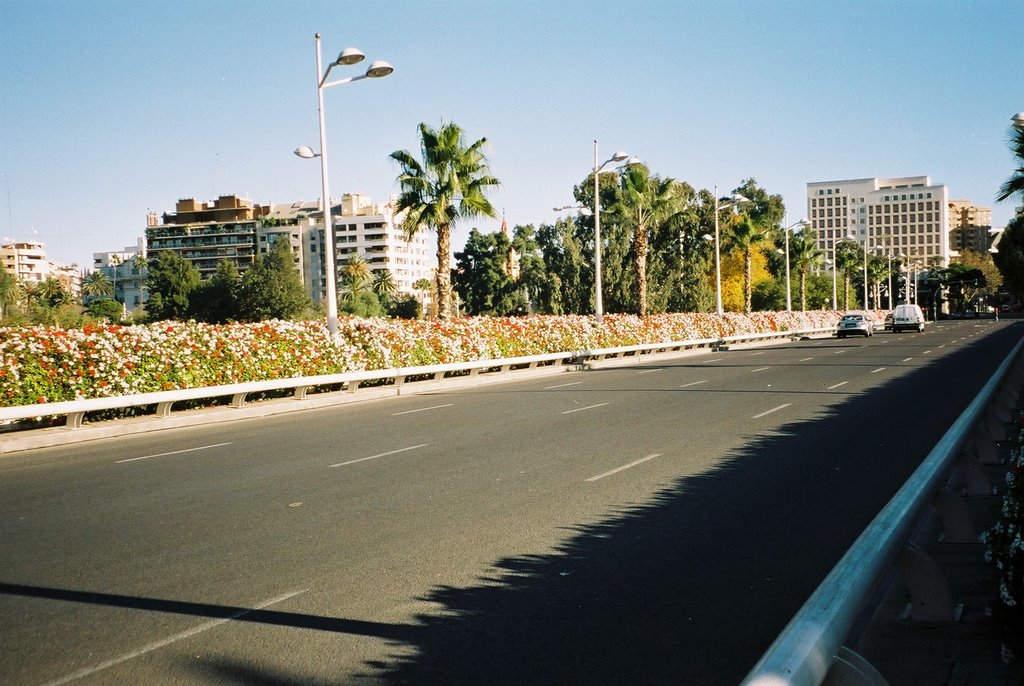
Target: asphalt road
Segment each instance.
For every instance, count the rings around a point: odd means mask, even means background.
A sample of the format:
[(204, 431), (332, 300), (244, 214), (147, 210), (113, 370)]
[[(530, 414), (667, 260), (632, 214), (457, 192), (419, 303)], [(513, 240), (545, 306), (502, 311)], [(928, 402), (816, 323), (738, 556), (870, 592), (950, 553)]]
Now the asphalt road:
[(740, 681), (801, 604), (974, 396), (1023, 333), (1024, 323), (961, 320), (930, 325), (925, 334), (880, 334), (868, 339), (821, 339), (776, 346), (701, 353), (575, 373), (14, 454), (0, 458), (0, 684), (351, 684), (355, 683), (532, 684), (734, 684)]

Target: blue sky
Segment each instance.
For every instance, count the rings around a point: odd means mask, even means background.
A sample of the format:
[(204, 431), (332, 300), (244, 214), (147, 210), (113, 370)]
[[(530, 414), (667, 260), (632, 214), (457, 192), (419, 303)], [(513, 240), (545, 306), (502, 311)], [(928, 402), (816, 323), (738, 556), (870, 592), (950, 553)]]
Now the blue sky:
[[(922, 175), (947, 186), (951, 197), (993, 207), (993, 224), (1003, 226), (1013, 214), (1012, 204), (993, 201), (999, 185), (1013, 172), (1007, 139), (1011, 116), (1024, 109), (1024, 4), (1021, 0), (695, 1), (456, 0), (326, 1), (257, 0), (107, 1), (0, 0), (0, 236), (43, 241), (51, 258), (90, 267), (92, 252), (121, 249), (143, 234), (147, 211), (171, 212), (178, 197), (208, 200), (232, 192), (264, 204), (316, 198), (320, 193), (319, 164), (291, 155), (300, 143), (318, 147), (314, 33), (322, 33), (325, 62), (350, 44), (395, 66), (393, 75), (324, 91), (332, 196), (359, 191), (381, 202), (396, 190), (392, 150), (417, 150), (417, 124), (456, 121), (473, 140), (486, 136), (492, 171), (504, 184), (491, 199), (512, 225), (549, 223), (593, 165), (593, 140), (598, 138), (602, 160), (619, 148), (639, 157), (657, 173), (725, 193), (749, 177), (785, 200), (790, 224), (804, 217), (807, 181)], [(481, 220), (457, 227), (453, 244), (460, 249), (471, 227), (494, 231), (501, 221)], [(359, 74), (358, 66), (332, 72), (332, 76)]]

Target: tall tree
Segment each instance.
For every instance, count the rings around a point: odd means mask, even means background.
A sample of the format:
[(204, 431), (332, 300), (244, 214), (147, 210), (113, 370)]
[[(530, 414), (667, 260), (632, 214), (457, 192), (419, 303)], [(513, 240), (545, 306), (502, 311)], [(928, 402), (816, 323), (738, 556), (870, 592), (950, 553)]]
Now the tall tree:
[(675, 192), (675, 181), (670, 178), (662, 179), (652, 175), (645, 165), (631, 165), (622, 172), (619, 198), (611, 210), (632, 234), (632, 250), (634, 262), (636, 310), (640, 316), (646, 316), (648, 309), (648, 283), (647, 274), (650, 233), (659, 223), (670, 224), (678, 217), (681, 207)]
[(154, 263), (150, 265), (146, 282), (150, 295), (146, 305), (147, 316), (154, 321), (169, 319), (183, 320), (190, 312), (189, 301), (190, 294), (200, 283), (200, 274), (194, 266), (176, 253), (171, 251), (160, 251)]
[(770, 235), (771, 229), (766, 225), (757, 223), (747, 215), (739, 215), (729, 224), (724, 235), (725, 250), (727, 253), (736, 252), (742, 254), (744, 267), (743, 296), (743, 312), (749, 314), (752, 308), (753, 262), (754, 253), (762, 248)]
[(238, 292), (239, 319), (245, 321), (261, 321), (269, 319), (292, 319), (304, 313), (310, 305), (295, 260), (290, 242), (284, 237), (280, 237), (271, 244), (267, 253), (259, 256), (240, 278)]
[(797, 272), (799, 285), (800, 305), (800, 311), (808, 310), (807, 287), (808, 275), (811, 269), (822, 262), (824, 258), (824, 254), (817, 244), (817, 236), (813, 230), (806, 227), (790, 235), (789, 246), (790, 252), (789, 256), (791, 267)]
[(6, 270), (0, 269), (0, 321), (10, 316), (12, 310), (19, 300), (20, 294), (19, 284), (17, 278)]
[(483, 151), (487, 138), (481, 138), (470, 145), (466, 145), (464, 131), (453, 121), (436, 129), (424, 123), (420, 124), (421, 161), (405, 150), (394, 151), (391, 156), (402, 168), (397, 180), (401, 190), (395, 208), (396, 214), (406, 212), (401, 226), (409, 239), (421, 228), (433, 230), (437, 233), (437, 269), (438, 318), (450, 317), (451, 295), (451, 229), (459, 221), (483, 216), (496, 217), (496, 212), (485, 194), (501, 182), (490, 173), (487, 159)]
[(223, 323), (240, 319), (238, 295), (240, 279), (238, 269), (234, 262), (223, 260), (217, 264), (216, 272), (208, 279), (201, 282), (190, 297), (190, 305), (192, 313), (198, 320), (213, 323)]

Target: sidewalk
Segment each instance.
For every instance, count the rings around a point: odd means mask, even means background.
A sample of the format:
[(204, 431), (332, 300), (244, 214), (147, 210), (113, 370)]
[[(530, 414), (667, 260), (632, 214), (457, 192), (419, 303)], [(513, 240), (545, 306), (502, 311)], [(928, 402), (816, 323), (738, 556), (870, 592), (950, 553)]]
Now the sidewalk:
[[(1021, 686), (1024, 679), (1024, 614), (1012, 618), (999, 598), (998, 570), (984, 560), (985, 544), (940, 542), (942, 522), (934, 511), (913, 541), (929, 554), (947, 578), (959, 619), (955, 621), (936, 622), (918, 621), (909, 617), (910, 596), (899, 574), (885, 593), (854, 649), (882, 674), (890, 686)], [(1007, 465), (982, 465), (985, 474), (998, 491), (996, 496), (964, 496), (979, 534), (993, 525), (1002, 503)], [(954, 494), (962, 491), (958, 475), (947, 486)]]

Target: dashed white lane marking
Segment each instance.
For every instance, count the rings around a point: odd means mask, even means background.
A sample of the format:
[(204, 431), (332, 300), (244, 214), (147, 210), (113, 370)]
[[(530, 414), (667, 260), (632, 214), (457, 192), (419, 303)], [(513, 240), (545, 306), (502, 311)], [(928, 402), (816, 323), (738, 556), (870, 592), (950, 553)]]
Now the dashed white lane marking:
[(721, 361), (724, 358), (715, 358), (713, 359), (705, 360), (700, 363), (702, 364), (706, 364), (708, 363)]
[(382, 457), (401, 453), (417, 449), (424, 447), (429, 444), (419, 444), (416, 445), (389, 451), (374, 455), (334, 464), (329, 465), (329, 467), (336, 467), (345, 466)]
[(585, 482), (592, 482), (631, 468), (660, 456), (662, 454), (652, 454), (601, 474), (587, 478)]
[(636, 373), (641, 374), (645, 374), (663, 371), (663, 369), (661, 368), (653, 368), (655, 369), (650, 369), (640, 370)]
[(277, 604), (303, 593), (309, 589), (303, 589), (281, 595), (259, 604), (252, 608), (244, 609), (228, 617), (208, 621), (175, 635), (148, 644), (136, 650), (90, 667), (84, 668), (53, 681), (48, 682), (45, 686), (57, 686), (81, 679), (116, 665), (133, 659), (214, 628), (222, 624), (239, 619), (251, 613)]
[(571, 410), (564, 411), (560, 414), (568, 414), (577, 412), (596, 408), (604, 406), (610, 403), (605, 402), (573, 409)]
[(547, 390), (579, 385), (583, 383), (581, 380), (576, 382), (572, 382), (560, 384), (549, 386), (544, 388), (544, 390)]
[(843, 381), (832, 385), (832, 386), (827, 387), (827, 390), (832, 390), (840, 387), (847, 384), (848, 383), (847, 381)]
[(873, 370), (870, 373), (872, 374), (880, 372), (885, 370), (886, 369), (885, 367), (881, 367)]
[(760, 368), (759, 368), (751, 370), (751, 374), (752, 373), (763, 371), (771, 368), (769, 367), (762, 367)]
[(807, 357), (799, 360), (800, 362), (813, 360), (815, 358), (811, 357)]
[(701, 381), (696, 381), (681, 385), (680, 388), (685, 388), (707, 383), (707, 380), (699, 380)]
[(914, 358), (910, 357), (909, 357), (904, 359), (903, 358), (902, 362), (908, 362), (912, 360)]
[(453, 403), (445, 404), (421, 408), (398, 412), (392, 414), (392, 416), (396, 416), (415, 413), (427, 411), (449, 407), (453, 406)]
[(753, 416), (752, 419), (758, 419), (778, 411), (783, 409), (791, 405), (791, 403), (787, 403), (775, 407), (771, 409)]
[(116, 461), (115, 463), (124, 463), (131, 462), (159, 457), (186, 453), (215, 448), (224, 446), (231, 445), (231, 442), (224, 442), (226, 443), (221, 443), (180, 450), (125, 459)]

